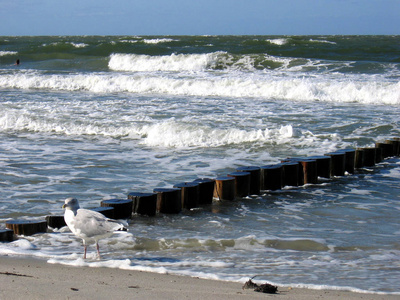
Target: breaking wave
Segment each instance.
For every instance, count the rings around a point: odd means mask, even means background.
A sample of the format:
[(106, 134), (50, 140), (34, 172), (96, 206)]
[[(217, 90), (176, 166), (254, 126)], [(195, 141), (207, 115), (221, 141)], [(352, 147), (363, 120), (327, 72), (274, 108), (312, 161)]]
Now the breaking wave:
[[(377, 81), (367, 79), (363, 81), (342, 75), (331, 78), (330, 76), (320, 76), (312, 78), (300, 78), (296, 76), (277, 76), (273, 74), (246, 75), (241, 73), (222, 76), (207, 74), (193, 76), (182, 74), (167, 76), (163, 74), (141, 74), (101, 73), (57, 75), (42, 74), (38, 72), (20, 72), (0, 76), (0, 88), (7, 89), (43, 89), (61, 91), (86, 91), (98, 93), (113, 93), (124, 92), (142, 94), (155, 94), (216, 97), (248, 97), (297, 101), (355, 102), (367, 104), (384, 104), (395, 105), (400, 104), (400, 82)], [(198, 64), (199, 68), (206, 63)], [(189, 68), (193, 71), (193, 65)], [(179, 63), (179, 67), (183, 65)]]

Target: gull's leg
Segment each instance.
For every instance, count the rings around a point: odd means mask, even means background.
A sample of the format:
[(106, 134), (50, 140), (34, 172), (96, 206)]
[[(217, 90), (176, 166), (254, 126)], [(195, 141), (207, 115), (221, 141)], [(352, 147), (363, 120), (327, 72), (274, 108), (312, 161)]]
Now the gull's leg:
[(98, 242), (96, 242), (97, 253), (98, 255), (98, 259), (101, 259), (99, 248)]
[(87, 247), (85, 243), (84, 246), (84, 254), (83, 259), (86, 259), (87, 249)]

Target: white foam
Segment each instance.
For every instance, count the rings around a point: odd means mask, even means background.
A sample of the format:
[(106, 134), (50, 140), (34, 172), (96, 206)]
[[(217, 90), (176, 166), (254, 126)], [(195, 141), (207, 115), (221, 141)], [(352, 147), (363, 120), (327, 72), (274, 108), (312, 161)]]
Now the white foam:
[(319, 40), (311, 39), (308, 41), (312, 42), (319, 43), (336, 44), (338, 43), (326, 40)]
[[(380, 81), (375, 78), (366, 78), (362, 80), (353, 76), (318, 75), (313, 78), (301, 78), (297, 76), (289, 76), (284, 73), (249, 74), (240, 72), (227, 74), (202, 73), (195, 76), (183, 73), (177, 74), (168, 74), (159, 73), (130, 75), (117, 73), (104, 73), (57, 75), (40, 74), (36, 72), (28, 71), (0, 76), (0, 88), (35, 89), (42, 89), (76, 91), (87, 91), (101, 93), (109, 93), (128, 92), (142, 94), (155, 94), (195, 96), (238, 97), (253, 97), (267, 99), (278, 99), (296, 101), (355, 102), (366, 104), (381, 104), (396, 105), (400, 104), (400, 82)], [(199, 55), (198, 59), (193, 56), (188, 56), (187, 64), (182, 64), (182, 57), (175, 60), (173, 56), (164, 57), (166, 61), (151, 57), (145, 58), (138, 56), (138, 64), (133, 64), (131, 55), (124, 56), (117, 54), (115, 62), (109, 61), (118, 69), (151, 71), (160, 70), (190, 71), (203, 70), (212, 59), (206, 55)], [(127, 63), (122, 62), (126, 57)]]
[(112, 54), (108, 65), (111, 70), (120, 71), (130, 71), (134, 72), (153, 71), (201, 71), (206, 69), (210, 63), (216, 59), (217, 53), (211, 53), (209, 54), (173, 54), (165, 56), (135, 55), (137, 54)]
[(37, 118), (33, 115), (27, 113), (23, 114), (13, 111), (5, 111), (3, 116), (0, 117), (0, 131), (7, 131), (11, 130), (81, 136), (84, 135), (93, 135), (116, 138), (123, 137), (138, 140), (141, 144), (154, 147), (215, 147), (232, 144), (251, 143), (259, 142), (264, 143), (272, 140), (279, 143), (284, 143), (294, 135), (292, 125), (281, 126), (277, 128), (253, 129), (247, 130), (234, 127), (224, 129), (220, 129), (207, 126), (199, 126), (190, 122), (179, 122), (173, 119), (154, 123), (147, 125), (140, 125), (128, 122), (123, 124), (103, 124), (99, 125), (95, 122), (77, 122), (73, 120), (66, 120), (58, 115), (48, 118)]
[(271, 139), (277, 139), (279, 140), (292, 137), (293, 133), (293, 129), (291, 125), (283, 126), (277, 129), (253, 130), (242, 130), (234, 128), (228, 129), (212, 129), (212, 128), (181, 124), (174, 121), (169, 121), (146, 126), (142, 128), (141, 133), (146, 136), (142, 143), (151, 146), (174, 147), (191, 147), (195, 146), (208, 147), (215, 147), (223, 145), (238, 144), (248, 142), (263, 142), (268, 141)]
[(279, 45), (284, 45), (288, 43), (288, 39), (284, 38), (276, 38), (274, 39), (267, 39), (266, 41), (272, 44)]
[(356, 188), (354, 188), (350, 190), (349, 193), (360, 195), (370, 195), (371, 193), (371, 191), (367, 190), (363, 190)]
[(152, 44), (167, 43), (171, 42), (176, 41), (176, 40), (169, 38), (159, 38), (155, 39), (143, 39), (143, 42), (148, 44)]
[[(138, 40), (128, 40), (124, 39), (126, 40), (121, 40), (118, 42), (125, 43), (130, 43), (134, 44), (138, 42)], [(113, 42), (114, 45), (116, 42)]]
[(1, 56), (14, 55), (18, 53), (19, 52), (13, 51), (0, 51), (0, 58)]
[(13, 244), (16, 248), (17, 247), (22, 250), (36, 250), (37, 248), (36, 246), (26, 239), (19, 239), (15, 241), (14, 240)]
[(88, 44), (84, 43), (77, 43), (71, 42), (70, 44), (76, 48), (84, 48), (88, 46)]

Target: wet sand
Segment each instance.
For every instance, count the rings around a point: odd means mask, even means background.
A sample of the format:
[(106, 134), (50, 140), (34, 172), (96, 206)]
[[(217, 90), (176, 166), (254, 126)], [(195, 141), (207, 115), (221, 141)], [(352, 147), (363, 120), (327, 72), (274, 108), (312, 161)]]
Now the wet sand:
[(249, 289), (243, 290), (241, 283), (207, 280), (185, 276), (181, 276), (126, 270), (106, 268), (74, 267), (55, 264), (50, 264), (43, 260), (0, 256), (0, 299), (107, 299), (230, 299), (280, 299), (284, 300), (295, 299), (299, 300), (320, 299), (361, 299), (365, 300), (394, 299), (399, 299), (399, 295), (382, 295), (330, 290), (317, 290), (282, 287), (278, 287), (278, 294), (259, 293)]

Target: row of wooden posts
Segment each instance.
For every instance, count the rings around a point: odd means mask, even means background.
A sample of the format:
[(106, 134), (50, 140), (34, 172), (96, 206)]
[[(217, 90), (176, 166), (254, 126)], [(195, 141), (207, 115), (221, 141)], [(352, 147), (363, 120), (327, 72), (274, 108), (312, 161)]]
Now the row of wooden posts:
[[(394, 138), (376, 144), (372, 147), (353, 149), (343, 149), (320, 156), (316, 156), (293, 158), (287, 158), (277, 164), (261, 166), (246, 166), (237, 168), (235, 172), (214, 179), (206, 178), (200, 178), (190, 182), (184, 182), (176, 184), (171, 188), (155, 188), (152, 193), (134, 192), (129, 193), (127, 199), (113, 199), (101, 201), (101, 207), (93, 209), (110, 218), (119, 219), (131, 219), (132, 213), (142, 215), (154, 216), (158, 213), (165, 214), (178, 214), (184, 209), (191, 209), (210, 204), (215, 200), (230, 201), (240, 198), (260, 194), (266, 191), (279, 190), (286, 186), (300, 186), (306, 184), (318, 184), (318, 178), (330, 178), (334, 176), (343, 176), (347, 173), (353, 174), (357, 168), (371, 167), (389, 157), (400, 156), (400, 138)], [(47, 216), (45, 220), (38, 221), (32, 220), (10, 220), (6, 222), (6, 230), (0, 230), (0, 241), (9, 241), (13, 240), (14, 235), (30, 235), (40, 232), (47, 232), (47, 227), (60, 228), (66, 225), (62, 216)]]

